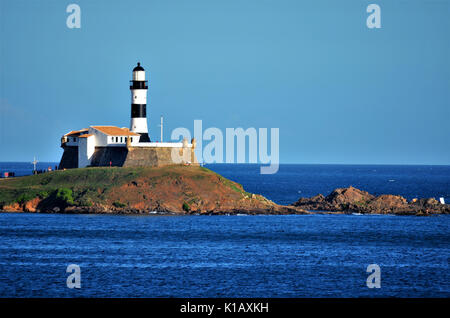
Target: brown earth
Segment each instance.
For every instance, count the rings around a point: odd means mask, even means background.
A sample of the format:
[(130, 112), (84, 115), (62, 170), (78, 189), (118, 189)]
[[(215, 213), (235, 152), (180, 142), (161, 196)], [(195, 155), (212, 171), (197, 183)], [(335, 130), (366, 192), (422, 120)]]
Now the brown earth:
[[(183, 214), (188, 213), (210, 214), (231, 213), (265, 214), (306, 213), (303, 209), (278, 205), (262, 196), (246, 192), (241, 185), (225, 178), (215, 173), (199, 174), (198, 167), (178, 167), (174, 169), (182, 169), (183, 173), (170, 176), (164, 176), (155, 170), (153, 174), (138, 178), (115, 188), (110, 193), (106, 202), (106, 209), (118, 212), (150, 211), (171, 212)], [(114, 202), (126, 202), (126, 208), (114, 206)]]
[(339, 188), (334, 190), (326, 197), (320, 194), (310, 198), (301, 198), (296, 202), (293, 205), (306, 210), (315, 211), (328, 211), (350, 213), (379, 214), (411, 214), (416, 215), (439, 214), (450, 214), (450, 205), (446, 204), (442, 204), (433, 198), (425, 199), (414, 199), (409, 202), (402, 196), (385, 194), (379, 196), (375, 196), (365, 191), (360, 190), (350, 186), (349, 188)]

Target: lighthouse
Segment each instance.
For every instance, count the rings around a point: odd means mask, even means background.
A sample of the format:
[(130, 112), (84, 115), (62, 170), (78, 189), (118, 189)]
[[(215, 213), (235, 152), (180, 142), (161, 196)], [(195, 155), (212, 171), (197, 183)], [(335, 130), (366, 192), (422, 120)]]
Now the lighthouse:
[(161, 115), (161, 142), (151, 142), (148, 132), (147, 116), (146, 112), (148, 83), (144, 69), (139, 62), (132, 72), (132, 78), (130, 82), (131, 100), (131, 113), (130, 128), (107, 125), (97, 125), (77, 130), (72, 130), (61, 137), (61, 146), (64, 152), (59, 165), (59, 169), (79, 168), (101, 166), (111, 166), (130, 167), (147, 166), (152, 167), (176, 164), (198, 165), (195, 153), (196, 142), (193, 138), (190, 144), (186, 138), (179, 142), (163, 142), (163, 119)]
[(151, 142), (148, 134), (147, 119), (146, 111), (148, 82), (145, 78), (145, 71), (138, 61), (136, 68), (133, 69), (132, 80), (130, 81), (131, 101), (131, 114), (130, 131), (136, 133), (140, 135), (139, 142)]

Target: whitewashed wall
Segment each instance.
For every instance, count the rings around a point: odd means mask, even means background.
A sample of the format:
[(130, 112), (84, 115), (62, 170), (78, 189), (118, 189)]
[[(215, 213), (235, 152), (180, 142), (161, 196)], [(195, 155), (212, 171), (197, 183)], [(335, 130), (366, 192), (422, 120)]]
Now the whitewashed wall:
[(88, 136), (90, 137), (83, 138), (79, 138), (78, 147), (78, 167), (81, 168), (88, 166), (91, 164), (91, 160), (93, 155), (95, 151), (95, 136)]

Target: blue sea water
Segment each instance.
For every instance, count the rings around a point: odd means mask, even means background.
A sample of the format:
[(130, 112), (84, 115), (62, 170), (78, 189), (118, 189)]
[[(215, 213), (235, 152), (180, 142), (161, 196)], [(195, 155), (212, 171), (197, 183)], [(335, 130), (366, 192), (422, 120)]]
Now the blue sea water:
[[(0, 162), (0, 176), (3, 177), (3, 172), (14, 172), (16, 177), (21, 176), (32, 175), (34, 167), (31, 162)], [(46, 170), (49, 168), (54, 169), (58, 166), (59, 162), (37, 162), (36, 166), (36, 170)]]
[[(20, 214), (0, 213), (0, 297), (291, 297), (450, 297), (450, 216), (417, 217), (413, 216), (365, 215), (219, 216), (153, 216)], [(279, 203), (290, 203), (302, 196), (311, 196), (320, 192), (325, 194), (337, 187), (352, 185), (374, 193), (394, 193), (409, 197), (450, 197), (450, 166), (334, 166), (282, 165), (277, 175), (260, 175), (257, 165), (209, 165), (210, 168), (244, 185), (247, 191), (260, 193)], [(70, 263), (81, 266), (81, 289), (66, 288), (66, 268)], [(369, 289), (366, 285), (368, 264), (378, 264), (381, 269), (381, 289)], [(0, 169), (13, 170), (11, 164), (2, 163)]]
[(242, 184), (248, 192), (261, 194), (280, 204), (288, 204), (297, 201), (299, 197), (310, 197), (320, 193), (327, 195), (336, 188), (352, 186), (376, 195), (385, 194), (392, 194), (401, 195), (410, 200), (414, 198), (444, 197), (445, 202), (450, 202), (450, 166), (403, 165), (319, 165), (285, 164), (280, 165), (278, 172), (272, 175), (263, 175), (259, 173), (261, 165), (251, 164), (239, 164), (235, 165), (225, 164), (212, 164), (205, 166), (220, 174)]

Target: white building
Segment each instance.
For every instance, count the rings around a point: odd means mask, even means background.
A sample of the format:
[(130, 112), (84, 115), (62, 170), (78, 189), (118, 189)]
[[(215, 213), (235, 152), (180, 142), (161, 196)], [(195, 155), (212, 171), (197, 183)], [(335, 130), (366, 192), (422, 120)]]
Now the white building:
[(140, 134), (132, 132), (127, 128), (121, 128), (113, 126), (89, 126), (91, 127), (76, 131), (72, 131), (64, 135), (61, 141), (62, 146), (71, 147), (78, 147), (78, 168), (89, 166), (96, 147), (117, 147), (136, 146), (139, 144)]

